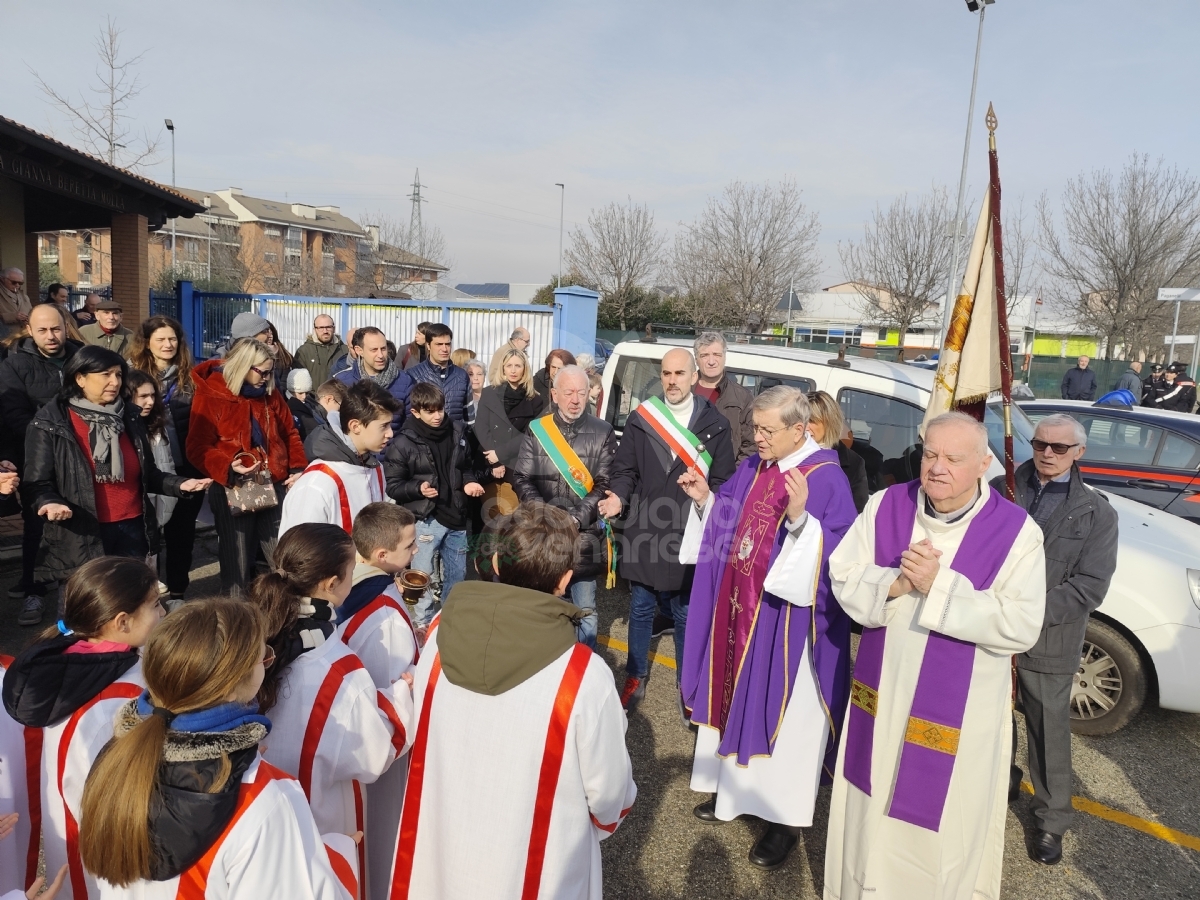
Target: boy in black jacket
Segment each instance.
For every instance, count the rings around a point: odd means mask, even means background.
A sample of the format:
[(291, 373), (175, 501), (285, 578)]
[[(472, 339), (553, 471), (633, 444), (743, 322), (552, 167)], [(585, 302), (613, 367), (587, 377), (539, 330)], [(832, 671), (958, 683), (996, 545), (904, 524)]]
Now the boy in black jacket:
[[(438, 387), (424, 382), (413, 385), (409, 400), (411, 412), (386, 451), (384, 462), (387, 495), (413, 512), (416, 517), (417, 547), (411, 567), (432, 574), (435, 554), (440, 555), (443, 571), (440, 597), (445, 598), (454, 586), (464, 578), (468, 544), (467, 529), (469, 518), (466, 497), (482, 497), (483, 464), (463, 423), (446, 418), (444, 395)], [(428, 589), (414, 610), (414, 626), (425, 628), (433, 617), (435, 600)]]

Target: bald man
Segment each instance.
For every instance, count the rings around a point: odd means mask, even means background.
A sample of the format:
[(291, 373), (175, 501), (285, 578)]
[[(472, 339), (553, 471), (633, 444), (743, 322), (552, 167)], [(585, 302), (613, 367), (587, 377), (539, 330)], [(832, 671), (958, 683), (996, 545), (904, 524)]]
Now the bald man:
[(511, 349), (520, 350), (528, 355), (528, 350), (531, 340), (530, 332), (524, 326), (518, 326), (512, 332), (509, 339), (496, 350), (489, 364), (487, 375), (487, 384), (497, 383), (500, 379), (501, 371), (504, 355)]
[(341, 364), (348, 354), (348, 347), (337, 334), (334, 319), (328, 315), (322, 314), (315, 317), (312, 332), (304, 343), (296, 351), (294, 361), (305, 368), (311, 376), (313, 385), (320, 385), (326, 382), (333, 374), (345, 367)]
[(679, 562), (679, 548), (693, 502), (678, 482), (686, 472), (695, 472), (715, 491), (735, 472), (735, 462), (729, 422), (709, 401), (692, 393), (699, 374), (690, 349), (676, 348), (665, 353), (660, 368), (661, 396), (649, 396), (629, 415), (613, 466), (611, 485), (599, 511), (611, 519), (628, 510), (628, 517), (620, 538), (619, 571), (631, 584), (631, 606), (628, 629), (629, 650), (622, 702), (627, 711), (634, 709), (644, 696), (649, 675), (649, 651), (656, 611), (660, 608), (674, 619), (675, 659), (682, 659), (692, 567)]

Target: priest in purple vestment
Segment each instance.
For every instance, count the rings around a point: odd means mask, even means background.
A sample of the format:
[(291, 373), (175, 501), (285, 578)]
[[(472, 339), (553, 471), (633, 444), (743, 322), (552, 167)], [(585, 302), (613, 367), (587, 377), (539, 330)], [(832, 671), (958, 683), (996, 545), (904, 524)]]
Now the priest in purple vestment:
[(802, 390), (777, 386), (761, 393), (751, 406), (757, 450), (714, 495), (696, 473), (686, 472), (678, 481), (694, 503), (680, 550), (680, 560), (697, 563), (680, 677), (683, 700), (691, 721), (698, 725), (691, 789), (713, 795), (694, 810), (704, 822), (730, 821), (743, 813), (760, 817), (769, 827), (749, 853), (750, 863), (767, 870), (782, 866), (799, 839), (800, 829), (811, 825), (818, 785), (831, 778), (838, 737), (849, 692), (849, 620), (831, 593), (827, 559), (857, 517), (851, 490), (834, 451), (820, 448), (806, 431), (810, 405)]

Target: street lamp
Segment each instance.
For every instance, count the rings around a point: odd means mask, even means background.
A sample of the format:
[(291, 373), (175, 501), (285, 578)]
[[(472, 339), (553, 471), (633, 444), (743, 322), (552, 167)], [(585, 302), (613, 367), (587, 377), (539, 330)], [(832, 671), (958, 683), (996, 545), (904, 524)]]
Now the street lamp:
[(955, 216), (953, 221), (954, 237), (952, 264), (948, 277), (943, 313), (943, 319), (941, 332), (943, 345), (948, 328), (954, 303), (957, 296), (955, 281), (958, 271), (960, 256), (960, 242), (963, 230), (962, 222), (971, 136), (982, 40), (984, 19), (987, 6), (993, 4), (996, 0), (966, 0), (967, 9), (973, 13), (978, 12), (979, 19), (973, 76), (970, 97), (962, 167), (959, 184)]
[(563, 229), (565, 206), (565, 184), (561, 183), (555, 183), (555, 186), (560, 187), (560, 235), (557, 286), (561, 288), (562, 261), (563, 249)]
[[(166, 127), (171, 134), (172, 154), (172, 188), (176, 189), (175, 152), (175, 128), (171, 119), (164, 119)], [(172, 217), (172, 278), (176, 278), (176, 219)]]

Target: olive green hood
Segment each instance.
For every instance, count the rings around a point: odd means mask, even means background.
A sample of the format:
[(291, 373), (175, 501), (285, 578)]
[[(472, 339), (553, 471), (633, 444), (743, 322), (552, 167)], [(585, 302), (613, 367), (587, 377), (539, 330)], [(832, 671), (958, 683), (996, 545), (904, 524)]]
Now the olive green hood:
[(516, 687), (560, 657), (576, 643), (576, 623), (582, 620), (582, 611), (572, 604), (554, 596), (524, 588), (492, 582), (471, 581), (460, 583), (454, 587), (441, 614), (437, 640), (443, 672), (451, 683), (476, 693), (495, 696)]

